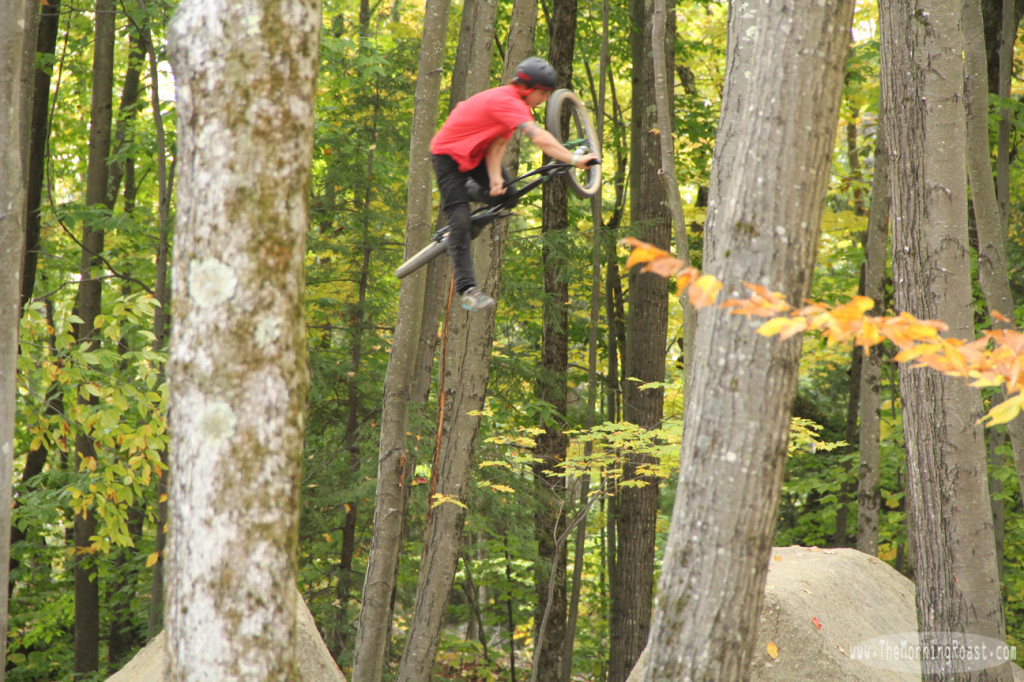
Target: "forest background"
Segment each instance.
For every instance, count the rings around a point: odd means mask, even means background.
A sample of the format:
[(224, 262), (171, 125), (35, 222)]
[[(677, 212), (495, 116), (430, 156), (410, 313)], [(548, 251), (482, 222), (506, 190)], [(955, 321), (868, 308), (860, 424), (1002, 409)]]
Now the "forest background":
[[(164, 37), (174, 2), (79, 5), (51, 0), (41, 5), (31, 156), (27, 252), (20, 336), (7, 678), (17, 680), (98, 679), (116, 670), (161, 627), (167, 393), (165, 380), (167, 276), (175, 209), (176, 111)], [(671, 302), (659, 361), (666, 375), (642, 387), (657, 400), (657, 424), (629, 423), (622, 395), (637, 390), (634, 328), (627, 322), (631, 286), (619, 238), (643, 234), (631, 211), (629, 178), (634, 159), (630, 6), (578, 2), (571, 86), (601, 117), (605, 187), (596, 231), (589, 202), (568, 202), (568, 231), (543, 230), (539, 202), (526, 202), (509, 228), (492, 349), (486, 407), (482, 410), (458, 569), (441, 636), (437, 670), (461, 678), (510, 679), (532, 658), (547, 580), (546, 536), (565, 535), (565, 592), (579, 596), (571, 670), (582, 679), (606, 679), (614, 641), (614, 578), (644, 567), (623, 565), (621, 499), (633, 490), (655, 491), (655, 566), (665, 545), (679, 455), (684, 397), (683, 306)], [(307, 265), (306, 306), (311, 378), (302, 479), (299, 587), (332, 653), (347, 672), (352, 666), (374, 507), (384, 385), (400, 290), (391, 273), (402, 258), (411, 129), (424, 8), (418, 3), (326, 2), (323, 11)], [(906, 466), (897, 370), (884, 362), (879, 382), (877, 533), (872, 539), (858, 520), (860, 355), (852, 346), (805, 338), (775, 544), (859, 546), (913, 577), (905, 509)], [(874, 5), (858, 3), (811, 299), (836, 304), (860, 293), (874, 172), (878, 113), (879, 49)], [(673, 240), (700, 267), (709, 175), (725, 69), (727, 2), (677, 2), (672, 27), (675, 166), (684, 199), (687, 231)], [(427, 509), (446, 500), (430, 499), (437, 388), (409, 418), (409, 458), (415, 463), (395, 597), (392, 656), (400, 655), (414, 602)], [(1019, 645), (1024, 634), (1024, 522), (1011, 448), (999, 427), (989, 430), (990, 476), (1008, 642)], [(568, 365), (553, 377), (543, 354), (546, 251), (561, 253)], [(110, 113), (106, 182), (90, 187), (89, 158), (98, 126), (91, 98), (99, 77), (120, 97)], [(1007, 272), (1017, 301), (1022, 295), (1019, 166), (1009, 154)], [(97, 236), (103, 271), (91, 333), (83, 335), (81, 253)], [(446, 111), (463, 15), (454, 5), (449, 25), (440, 109)], [(498, 2), (491, 84), (497, 85), (512, 5)], [(538, 469), (538, 444), (558, 433), (567, 466)], [(534, 53), (548, 55), (554, 8), (542, 5)], [(108, 69), (96, 69), (93, 46), (99, 30), (115, 36)], [(1013, 80), (1013, 98), (991, 99), (992, 139), (996, 139), (1000, 107), (1018, 111), (1019, 81)], [(974, 300), (979, 329), (988, 323), (980, 288)], [(597, 78), (604, 35), (608, 35), (606, 81)], [(580, 533), (564, 534), (566, 519), (581, 518)], [(520, 167), (540, 163), (524, 146)], [(594, 294), (601, 303), (596, 325), (590, 309)], [(552, 498), (566, 511), (547, 515)], [(602, 275), (594, 288), (594, 252)]]

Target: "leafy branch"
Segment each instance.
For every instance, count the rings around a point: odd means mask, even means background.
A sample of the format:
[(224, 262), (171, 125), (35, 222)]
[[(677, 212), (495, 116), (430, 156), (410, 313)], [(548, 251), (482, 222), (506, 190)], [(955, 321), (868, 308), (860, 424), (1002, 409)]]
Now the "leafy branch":
[[(870, 297), (856, 296), (846, 303), (834, 306), (815, 302), (796, 308), (787, 302), (785, 295), (755, 284), (743, 283), (750, 292), (749, 298), (725, 300), (718, 305), (734, 314), (768, 318), (756, 331), (763, 336), (779, 336), (782, 341), (804, 331), (819, 331), (830, 345), (848, 341), (864, 348), (864, 353), (887, 340), (899, 349), (893, 361), (914, 363), (914, 367), (928, 367), (943, 373), (968, 379), (975, 388), (1005, 386), (1006, 399), (991, 408), (979, 422), (994, 425), (1007, 423), (1020, 414), (1024, 404), (1024, 334), (1014, 329), (986, 330), (979, 339), (969, 341), (941, 336), (948, 328), (945, 323), (935, 320), (921, 320), (906, 312), (893, 316), (870, 316), (866, 314), (876, 304)], [(704, 274), (663, 250), (634, 238), (627, 238), (622, 241), (633, 248), (626, 264), (627, 269), (644, 263), (642, 271), (676, 279), (678, 296), (686, 294), (696, 309), (712, 306), (723, 285), (715, 276)], [(1009, 321), (994, 311), (992, 316), (1003, 322)]]

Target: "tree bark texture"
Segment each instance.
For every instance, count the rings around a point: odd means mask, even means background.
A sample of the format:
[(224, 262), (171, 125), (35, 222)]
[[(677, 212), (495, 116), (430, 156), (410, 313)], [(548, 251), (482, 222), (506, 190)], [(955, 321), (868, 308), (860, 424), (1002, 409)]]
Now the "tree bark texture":
[[(963, 0), (962, 24), (964, 33), (964, 102), (966, 118), (967, 168), (977, 241), (977, 258), (978, 279), (991, 320), (992, 328), (1014, 328), (1015, 307), (1007, 269), (1007, 235), (1001, 215), (994, 182), (988, 131), (988, 84), (982, 15), (978, 0)], [(1010, 440), (1018, 482), (1018, 488), (1024, 500), (1024, 416), (1019, 415), (1006, 425)]]
[[(106, 206), (112, 133), (112, 101), (115, 29), (115, 5), (113, 0), (96, 0), (92, 85), (85, 204), (96, 207)], [(74, 543), (77, 555), (74, 563), (75, 605), (74, 667), (76, 674), (97, 671), (99, 664), (99, 586), (91, 554), (81, 551), (90, 546), (96, 525), (95, 515), (79, 513), (74, 516)], [(94, 325), (102, 304), (102, 254), (104, 247), (104, 227), (93, 223), (99, 213), (83, 222), (80, 280), (76, 308), (81, 321), (77, 326), (77, 340), (94, 348), (98, 342), (94, 337)], [(79, 429), (76, 438), (76, 455), (72, 461), (77, 468), (81, 459), (94, 458), (96, 454), (91, 434)], [(85, 405), (95, 402), (95, 398), (83, 397), (78, 400)]]
[[(22, 308), (30, 302), (34, 289), (38, 259), (41, 227), (40, 214), (44, 181), (46, 150), (49, 134), (48, 118), (49, 108), (50, 80), (49, 70), (34, 67), (34, 84), (32, 94), (29, 151), (26, 167), (26, 195), (25, 250), (21, 282), (22, 292), (21, 304)], [(47, 55), (54, 55), (57, 37), (60, 1), (54, 0), (40, 8), (40, 15), (35, 52)]]
[(175, 297), (168, 369), (172, 425), (170, 515), (167, 566), (167, 680), (295, 680), (296, 558), (305, 401), (309, 383), (303, 306), (305, 239), (308, 223), (315, 86), (321, 9), (315, 0), (189, 0), (181, 4), (169, 27), (170, 58), (176, 74), (181, 177), (172, 281)]
[[(17, 0), (7, 7), (12, 20), (4, 21), (0, 29), (0, 177), (7, 179), (0, 183), (0, 272), (9, 273), (0, 284), (0, 586), (7, 587), (9, 580), (15, 419), (16, 415), (18, 338), (21, 296), (20, 277), (25, 236), (25, 207), (26, 201), (23, 169), (27, 163), (27, 150), (20, 135), (26, 122), (24, 99), (32, 95), (23, 88), (22, 76), (27, 42), (34, 45), (35, 37), (31, 31), (33, 23), (26, 12), (35, 10), (33, 3)], [(0, 599), (0, 632), (6, 635), (8, 628), (8, 599), (5, 591)], [(0, 645), (0, 658), (6, 660), (7, 645), (5, 635)], [(0, 670), (0, 682), (4, 679), (4, 672)]]
[[(711, 306), (699, 312), (693, 385), (686, 411), (678, 488), (650, 640), (651, 658), (645, 680), (713, 679), (732, 680), (748, 677), (773, 536), (800, 354), (800, 340), (765, 339), (754, 332), (757, 323)], [(716, 144), (710, 197), (717, 208), (708, 219), (707, 236), (714, 235), (714, 248), (705, 255), (705, 270), (721, 278), (725, 297), (744, 296), (743, 282), (757, 283), (799, 302), (808, 291), (829, 172), (854, 2), (839, 0), (810, 4), (792, 1), (734, 5), (730, 18), (727, 72), (720, 129), (734, 136)]]
[[(864, 355), (861, 368), (859, 400), (859, 434), (858, 439), (860, 456), (858, 478), (857, 507), (857, 549), (873, 556), (877, 553), (880, 500), (880, 455), (881, 351), (876, 349)], [(884, 130), (885, 120), (880, 116), (877, 133), (867, 233), (864, 242), (865, 262), (863, 271), (864, 294), (875, 301), (874, 314), (885, 314), (885, 281), (890, 203), (888, 181), (889, 156), (885, 145)]]
[[(543, 296), (541, 366), (537, 389), (538, 399), (549, 404), (555, 417), (543, 425), (544, 431), (537, 438), (536, 457), (541, 460), (533, 466), (538, 504), (534, 516), (540, 561), (536, 571), (535, 646), (532, 679), (554, 682), (559, 681), (567, 612), (566, 572), (567, 568), (566, 543), (558, 543), (557, 538), (566, 527), (565, 509), (571, 508), (561, 464), (565, 461), (568, 445), (564, 418), (567, 412), (568, 334), (568, 309), (569, 297), (567, 271), (568, 192), (565, 183), (559, 181), (543, 185), (542, 232)], [(564, 0), (553, 5), (551, 14), (549, 62), (558, 72), (559, 87), (570, 87), (575, 40), (577, 5), (576, 0)]]
[[(611, 592), (609, 682), (625, 681), (645, 646), (650, 628), (654, 585), (655, 529), (658, 506), (659, 483), (655, 476), (638, 476), (637, 469), (656, 460), (639, 452), (624, 464), (622, 481), (641, 481), (642, 487), (622, 486), (617, 493), (616, 568), (611, 577)], [(668, 251), (671, 247), (672, 222), (666, 198), (666, 185), (659, 176), (662, 168), (655, 89), (654, 56), (651, 48), (653, 20), (666, 21), (665, 14), (653, 14), (653, 0), (630, 0), (630, 12), (634, 28), (630, 38), (632, 61), (632, 101), (630, 175), (630, 196), (631, 232), (643, 240)], [(643, 389), (644, 383), (664, 381), (668, 323), (669, 281), (661, 277), (634, 271), (629, 273), (629, 299), (624, 360), (623, 419), (648, 429), (660, 428), (663, 412), (664, 390), (660, 388)], [(667, 44), (659, 52), (669, 64), (663, 68), (670, 73), (673, 48)]]
[[(417, 355), (422, 341), (420, 331), (426, 288), (427, 270), (402, 280), (399, 298), (399, 310), (385, 381), (382, 411), (377, 484), (372, 537), (362, 595), (352, 676), (353, 682), (375, 682), (381, 678), (390, 630), (392, 597), (400, 554), (408, 488), (406, 473), (409, 469), (407, 439), (407, 422)], [(405, 250), (406, 256), (415, 253), (429, 239), (432, 178), (428, 145), (436, 126), (444, 53), (444, 45), (450, 6), (449, 0), (431, 0), (426, 3), (411, 135)]]
[[(892, 163), (890, 176), (893, 217), (892, 261), (895, 307), (923, 319), (939, 319), (949, 325), (948, 336), (972, 341), (974, 334), (967, 225), (966, 132), (964, 109), (964, 43), (960, 25), (962, 0), (900, 0), (880, 5), (882, 110)], [(987, 476), (984, 432), (975, 424), (983, 412), (979, 391), (960, 378), (901, 363), (900, 379), (908, 473), (907, 498), (914, 550), (919, 630), (943, 645), (968, 633), (1002, 639), (1004, 632)], [(927, 679), (1010, 679), (1008, 665), (973, 673), (964, 670), (965, 660), (923, 661)]]

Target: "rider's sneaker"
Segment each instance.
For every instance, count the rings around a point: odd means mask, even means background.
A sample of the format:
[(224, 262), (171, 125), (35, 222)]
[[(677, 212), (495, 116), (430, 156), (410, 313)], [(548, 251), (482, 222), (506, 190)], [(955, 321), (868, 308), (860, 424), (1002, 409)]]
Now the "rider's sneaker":
[(481, 291), (478, 287), (472, 287), (461, 294), (461, 304), (463, 308), (469, 311), (476, 311), (483, 310), (495, 304), (495, 300)]

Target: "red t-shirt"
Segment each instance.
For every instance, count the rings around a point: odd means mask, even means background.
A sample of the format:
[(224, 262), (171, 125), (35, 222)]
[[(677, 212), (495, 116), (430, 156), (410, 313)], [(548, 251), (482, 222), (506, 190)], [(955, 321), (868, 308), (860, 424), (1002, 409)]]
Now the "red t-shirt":
[(457, 104), (445, 122), (432, 139), (430, 149), (432, 153), (448, 155), (456, 161), (461, 171), (466, 172), (478, 166), (484, 159), (488, 145), (499, 137), (509, 138), (520, 124), (533, 121), (532, 111), (512, 84), (483, 91)]

